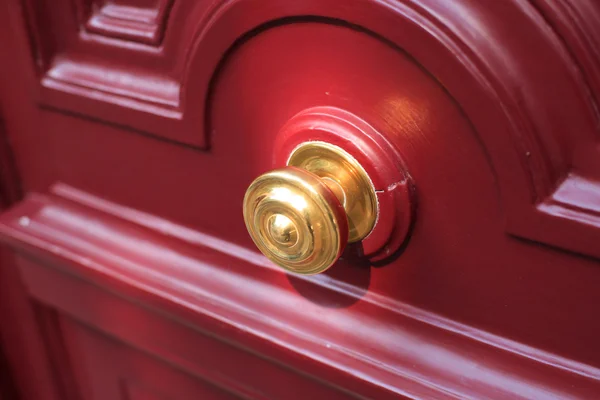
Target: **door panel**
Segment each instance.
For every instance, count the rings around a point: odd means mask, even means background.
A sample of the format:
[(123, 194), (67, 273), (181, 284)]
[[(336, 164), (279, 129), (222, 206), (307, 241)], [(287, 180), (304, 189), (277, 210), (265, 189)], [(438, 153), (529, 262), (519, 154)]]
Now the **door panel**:
[(77, 381), (83, 385), (84, 399), (116, 399), (147, 400), (203, 398), (201, 399), (224, 399), (243, 398), (227, 392), (205, 381), (189, 375), (154, 357), (135, 350), (128, 346), (65, 318), (60, 321), (60, 326), (67, 344), (67, 351), (70, 355)]
[[(600, 391), (600, 353), (597, 349), (600, 221), (597, 92), (600, 67), (594, 45), (600, 36), (592, 21), (600, 9), (593, 1), (400, 1), (338, 0), (125, 1), (9, 1), (0, 6), (0, 46), (4, 54), (0, 98), (9, 151), (1, 159), (15, 159), (20, 179), (2, 171), (2, 199), (11, 208), (0, 215), (0, 237), (7, 246), (0, 277), (4, 319), (15, 318), (24, 323), (0, 328), (11, 365), (25, 399), (316, 398), (595, 398)], [(287, 163), (281, 142), (299, 116), (324, 114), (329, 118), (350, 115), (378, 137), (385, 151), (367, 157), (374, 171), (386, 170), (389, 159), (405, 180), (375, 188), (379, 199), (378, 248), (350, 245), (340, 261), (323, 275), (300, 276), (283, 272), (257, 252), (243, 225), (242, 202), (245, 190), (255, 177)], [(361, 151), (362, 138), (336, 142), (337, 146)], [(321, 139), (316, 129), (299, 132), (304, 142)]]
[[(288, 288), (267, 282), (274, 268), (263, 259), (241, 248), (233, 248), (217, 238), (205, 236), (160, 219), (98, 199), (63, 185), (54, 188), (50, 196), (33, 196), (3, 216), (1, 231), (21, 251), (35, 258), (35, 262), (19, 259), (20, 270), (31, 297), (37, 301), (156, 357), (233, 390), (246, 385), (270, 398), (318, 396), (335, 397), (317, 382), (329, 381), (345, 394), (347, 389), (358, 395), (375, 398), (396, 398), (400, 394), (426, 398), (432, 396), (431, 388), (421, 383), (421, 376), (432, 376), (450, 392), (476, 397), (480, 393), (494, 392), (509, 397), (537, 398), (578, 396), (588, 397), (597, 390), (593, 368), (479, 331), (469, 331), (468, 327), (409, 306), (391, 303), (379, 296), (367, 293), (358, 302), (350, 288), (342, 286), (314, 287), (314, 281), (292, 277)], [(320, 294), (328, 302), (299, 297), (296, 288)], [(488, 360), (485, 369), (473, 369), (473, 362), (480, 359)], [(253, 359), (245, 350), (277, 362), (272, 366), (260, 358)], [(370, 361), (375, 357), (397, 367), (393, 369)], [(241, 346), (244, 351), (228, 347), (213, 338)], [(309, 376), (318, 381), (310, 384)]]

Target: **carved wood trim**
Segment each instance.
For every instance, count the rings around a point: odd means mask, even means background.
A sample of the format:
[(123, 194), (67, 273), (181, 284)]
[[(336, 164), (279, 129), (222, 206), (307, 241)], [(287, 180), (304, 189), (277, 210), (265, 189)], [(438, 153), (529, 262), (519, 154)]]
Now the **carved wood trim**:
[[(44, 0), (34, 5), (27, 0), (23, 4), (33, 54), (40, 76), (38, 101), (42, 107), (128, 128), (133, 131), (198, 148), (205, 148), (205, 142), (202, 127), (188, 124), (183, 119), (181, 91), (181, 71), (174, 53), (179, 51), (178, 32), (181, 28), (176, 24), (174, 37), (168, 45), (163, 45), (172, 8), (176, 5), (174, 0), (148, 1), (143, 4), (128, 1), (108, 2), (101, 0)], [(185, 14), (185, 7), (179, 7), (179, 19)], [(205, 94), (199, 93), (192, 97), (201, 97)]]
[[(597, 210), (580, 207), (576, 198), (567, 201), (565, 187), (572, 187), (571, 177), (580, 176), (588, 182), (587, 188), (596, 192), (600, 175), (598, 108), (594, 96), (598, 72), (595, 66), (597, 37), (585, 36), (578, 27), (591, 23), (586, 17), (599, 14), (599, 6), (587, 1), (577, 2), (575, 9), (564, 8), (564, 1), (539, 0), (534, 7), (531, 3), (517, 0), (485, 4), (472, 0), (448, 2), (424, 0), (417, 4), (411, 1), (370, 1), (348, 0), (346, 7), (339, 7), (337, 0), (311, 0), (300, 2), (273, 0), (223, 0), (218, 2), (174, 2), (168, 18), (178, 23), (170, 24), (160, 47), (109, 38), (78, 29), (76, 22), (57, 30), (59, 39), (40, 47), (53, 56), (41, 79), (40, 102), (43, 106), (130, 128), (135, 131), (202, 149), (209, 148), (211, 134), (207, 111), (211, 80), (227, 52), (246, 37), (278, 24), (295, 23), (307, 20), (325, 23), (346, 23), (351, 27), (382, 38), (407, 52), (441, 83), (458, 103), (479, 134), (483, 148), (495, 172), (506, 219), (506, 231), (516, 236), (600, 257), (599, 246), (572, 248), (572, 236), (597, 238), (594, 216)], [(561, 192), (561, 203), (578, 210), (577, 214), (562, 212), (560, 219), (544, 205), (556, 195)], [(42, 32), (57, 24), (46, 17), (32, 22), (33, 36), (50, 40)], [(546, 61), (543, 73), (539, 72), (539, 61), (528, 57), (527, 45)], [(550, 234), (546, 228), (550, 222), (561, 234)], [(553, 16), (555, 31), (548, 23), (548, 15)]]
[[(588, 0), (575, 1), (557, 0), (533, 0), (534, 4), (560, 39), (564, 52), (569, 54), (574, 69), (581, 73), (581, 80), (586, 83), (580, 89), (581, 95), (587, 97), (590, 119), (596, 124), (591, 130), (592, 136), (574, 144), (571, 156), (571, 165), (563, 169), (564, 179), (556, 181), (554, 192), (540, 200), (537, 206), (538, 215), (531, 219), (538, 222), (528, 225), (525, 221), (514, 225), (514, 232), (523, 236), (596, 257), (600, 257), (600, 249), (597, 245), (600, 241), (600, 236), (597, 232), (597, 228), (600, 224), (600, 55), (600, 36), (595, 28), (600, 17), (600, 3)], [(534, 229), (536, 225), (542, 229)]]
[(138, 42), (156, 46), (160, 45), (165, 33), (169, 13), (173, 4), (173, 0), (119, 1), (93, 0), (75, 0), (83, 18), (82, 22), (88, 32), (104, 35), (110, 37)]
[[(184, 314), (177, 316), (164, 309), (156, 308), (154, 304), (132, 298), (128, 293), (133, 288), (126, 280), (117, 284), (123, 292), (114, 292), (79, 277), (63, 273), (38, 263), (39, 260), (20, 259), (21, 271), (33, 297), (50, 307), (60, 310), (62, 321), (77, 361), (79, 381), (86, 381), (86, 374), (94, 374), (106, 368), (106, 362), (101, 360), (82, 360), (87, 354), (82, 342), (89, 340), (89, 336), (104, 336), (104, 340), (117, 341), (126, 345), (120, 348), (125, 358), (132, 350), (150, 355), (153, 360), (176, 370), (182, 371), (200, 381), (242, 398), (285, 398), (290, 387), (272, 385), (272, 379), (284, 379), (297, 390), (294, 398), (309, 398), (310, 394), (319, 393), (323, 398), (341, 400), (347, 398), (347, 389), (302, 373), (280, 364), (279, 357), (263, 356), (260, 351), (247, 342), (242, 346), (229, 336), (224, 337), (212, 331), (212, 325), (206, 325), (201, 321), (208, 318), (197, 309), (187, 309)], [(125, 381), (120, 379), (118, 393), (124, 393), (124, 384), (144, 383), (150, 393), (157, 394), (153, 382)], [(162, 390), (170, 397), (175, 390)], [(83, 325), (93, 329), (83, 334)], [(240, 368), (240, 365), (252, 365), (254, 369)], [(102, 313), (106, 309), (119, 312)], [(220, 325), (230, 331), (231, 327)], [(380, 389), (379, 393), (387, 393)]]
[[(210, 21), (200, 25), (194, 40), (197, 54), (206, 54), (203, 46), (220, 46), (223, 41), (232, 42), (254, 27), (272, 23), (278, 17), (294, 15), (314, 15), (346, 21), (385, 39), (407, 52), (440, 81), (459, 104), (479, 134), (485, 151), (496, 174), (499, 191), (506, 217), (506, 230), (514, 235), (600, 258), (600, 247), (582, 244), (600, 240), (596, 215), (600, 205), (580, 207), (578, 197), (565, 198), (566, 188), (577, 185), (571, 178), (581, 175), (587, 180), (586, 192), (579, 191), (578, 196), (594, 196), (600, 185), (600, 159), (595, 141), (600, 134), (597, 107), (578, 60), (566, 49), (561, 37), (554, 32), (537, 9), (527, 2), (518, 1), (484, 4), (468, 0), (449, 3), (428, 0), (417, 3), (406, 1), (356, 3), (364, 11), (358, 16), (348, 9), (340, 9), (309, 1), (298, 7), (286, 7), (276, 0), (263, 0), (265, 14), (249, 13), (250, 2), (246, 0), (223, 1), (213, 8)], [(564, 205), (578, 213), (562, 212), (560, 219), (544, 205), (560, 193)], [(586, 1), (579, 4), (579, 14), (595, 15), (600, 12), (599, 6)], [(525, 43), (546, 61), (544, 73), (539, 72), (539, 59), (528, 58)], [(193, 81), (185, 81), (182, 90), (201, 90)], [(569, 27), (578, 25), (578, 19), (562, 21)], [(197, 59), (191, 58), (188, 68), (195, 70)], [(556, 227), (552, 233), (547, 229), (548, 223)], [(587, 241), (573, 238), (594, 238)]]
[[(481, 398), (490, 392), (505, 397), (558, 398), (569, 396), (588, 397), (600, 390), (600, 371), (596, 368), (478, 330), (376, 294), (355, 293), (352, 288), (332, 280), (310, 280), (304, 277), (294, 277), (308, 285), (318, 285), (330, 291), (332, 296), (361, 297), (362, 308), (345, 310), (322, 308), (270, 280), (271, 266), (262, 256), (230, 243), (140, 212), (116, 205), (63, 185), (56, 185), (50, 195), (34, 195), (0, 218), (0, 232), (3, 241), (39, 260), (28, 264), (25, 278), (33, 296), (113, 335), (128, 335), (124, 322), (98, 320), (88, 311), (95, 308), (88, 302), (102, 297), (108, 302), (120, 302), (112, 308), (123, 311), (112, 315), (137, 315), (146, 318), (145, 327), (153, 317), (134, 304), (141, 303), (144, 309), (186, 321), (213, 336), (287, 364), (302, 371), (319, 371), (321, 378), (334, 382), (355, 382), (346, 388), (360, 394), (370, 393), (364, 385), (371, 381), (384, 396), (446, 397)], [(430, 356), (430, 351), (444, 355), (446, 363)], [(145, 334), (127, 342), (144, 344)], [(74, 292), (80, 302), (69, 301)], [(80, 279), (94, 284), (75, 284)], [(118, 295), (100, 294), (105, 289)], [(414, 371), (428, 371), (423, 375), (414, 375)], [(464, 371), (470, 371), (466, 382)], [(123, 296), (135, 302), (123, 301)], [(251, 310), (261, 310), (260, 316)], [(377, 315), (377, 321), (368, 316)]]
[(579, 66), (584, 74), (592, 90), (591, 94), (597, 102), (600, 96), (600, 37), (596, 32), (597, 22), (600, 18), (600, 8), (595, 0), (580, 0), (576, 1), (558, 0), (534, 0), (533, 2), (563, 40), (568, 51), (572, 53), (574, 60)]
[[(187, 327), (137, 306), (126, 300), (112, 296), (88, 283), (62, 275), (56, 277), (57, 284), (71, 287), (74, 294), (86, 290), (80, 297), (82, 303), (89, 303), (90, 295), (101, 301), (100, 307), (111, 307), (120, 315), (115, 319), (95, 315), (90, 318), (80, 318), (78, 307), (70, 307), (54, 298), (50, 301), (41, 293), (37, 291), (37, 297), (43, 298), (59, 311), (60, 328), (64, 333), (67, 354), (74, 369), (77, 382), (86, 384), (84, 399), (93, 398), (124, 400), (162, 400), (196, 398), (224, 399), (243, 398), (251, 393), (253, 399), (262, 397), (235, 382), (230, 386), (212, 378), (219, 375), (212, 372), (207, 379), (189, 368), (172, 359), (176, 356), (181, 356), (180, 352), (172, 351), (182, 344), (183, 331), (199, 340), (192, 344), (186, 343), (190, 352), (202, 352), (202, 336)], [(40, 265), (21, 259), (22, 269), (25, 275), (33, 273)], [(151, 324), (157, 324), (157, 330), (167, 331), (165, 336), (157, 337), (156, 330), (149, 330)], [(128, 334), (115, 335), (114, 330)], [(42, 275), (50, 271), (42, 267)], [(167, 343), (166, 349), (162, 345), (161, 341)], [(145, 329), (139, 329), (142, 322)], [(116, 328), (115, 323), (121, 324)]]

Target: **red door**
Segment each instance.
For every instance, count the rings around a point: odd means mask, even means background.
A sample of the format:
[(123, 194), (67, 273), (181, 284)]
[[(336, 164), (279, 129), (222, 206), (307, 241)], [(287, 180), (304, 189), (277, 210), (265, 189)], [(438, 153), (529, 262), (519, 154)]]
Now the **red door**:
[[(600, 5), (593, 0), (396, 0), (111, 0), (6, 0), (0, 6), (0, 78), (1, 200), (0, 335), (6, 374), (21, 399), (170, 399), (515, 398), (598, 398), (600, 394), (600, 260), (600, 29)], [(344, 150), (367, 171), (376, 198), (377, 218), (369, 236), (349, 246), (329, 270), (311, 276), (285, 272), (259, 253), (247, 232), (241, 207), (247, 187), (260, 174), (285, 166), (291, 152), (300, 144), (317, 141)]]

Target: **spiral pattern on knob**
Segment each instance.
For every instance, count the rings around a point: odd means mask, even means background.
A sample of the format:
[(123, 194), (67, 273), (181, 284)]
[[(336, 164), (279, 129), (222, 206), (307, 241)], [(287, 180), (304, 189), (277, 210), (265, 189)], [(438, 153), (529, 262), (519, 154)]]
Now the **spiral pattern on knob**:
[(329, 268), (340, 256), (348, 240), (348, 222), (344, 208), (334, 193), (323, 180), (316, 175), (303, 169), (290, 166), (272, 171), (258, 177), (249, 187), (244, 198), (244, 219), (248, 230), (257, 247), (271, 260), (280, 266), (292, 272), (304, 274), (316, 274)]

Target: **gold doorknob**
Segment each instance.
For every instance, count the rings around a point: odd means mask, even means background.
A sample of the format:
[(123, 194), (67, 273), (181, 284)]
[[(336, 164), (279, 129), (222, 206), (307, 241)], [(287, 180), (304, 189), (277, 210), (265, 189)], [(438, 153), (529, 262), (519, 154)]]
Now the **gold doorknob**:
[(244, 199), (244, 217), (247, 228), (255, 244), (269, 259), (287, 270), (302, 274), (314, 274), (322, 272), (332, 266), (342, 253), (346, 244), (362, 240), (371, 232), (377, 219), (378, 207), (374, 186), (362, 166), (349, 154), (338, 146), (322, 142), (306, 142), (295, 149), (290, 156), (286, 167), (269, 172), (258, 177), (247, 189)]

